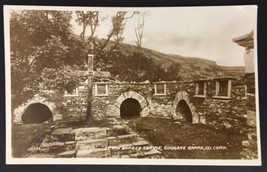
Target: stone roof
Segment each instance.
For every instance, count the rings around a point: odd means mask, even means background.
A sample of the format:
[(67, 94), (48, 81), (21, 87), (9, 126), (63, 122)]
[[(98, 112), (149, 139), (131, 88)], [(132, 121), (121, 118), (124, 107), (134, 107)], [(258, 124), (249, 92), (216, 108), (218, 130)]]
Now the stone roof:
[(254, 48), (254, 31), (250, 31), (252, 32), (246, 34), (232, 39), (232, 41), (236, 43), (240, 46), (244, 47), (248, 49), (250, 49)]

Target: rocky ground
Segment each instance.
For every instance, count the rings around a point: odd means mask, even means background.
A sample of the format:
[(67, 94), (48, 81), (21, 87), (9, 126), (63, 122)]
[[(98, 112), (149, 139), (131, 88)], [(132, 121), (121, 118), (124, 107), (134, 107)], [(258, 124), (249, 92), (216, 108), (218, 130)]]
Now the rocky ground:
[(124, 120), (113, 118), (108, 118), (103, 121), (93, 121), (89, 122), (77, 121), (71, 121), (56, 123), (50, 123), (26, 125), (17, 125), (13, 126), (12, 143), (13, 156), (18, 157), (65, 158), (159, 158), (182, 159), (241, 159), (242, 143), (244, 136), (240, 133), (223, 128), (215, 128), (209, 125), (197, 124), (184, 124), (170, 119), (154, 118), (142, 118), (138, 118), (129, 120)]

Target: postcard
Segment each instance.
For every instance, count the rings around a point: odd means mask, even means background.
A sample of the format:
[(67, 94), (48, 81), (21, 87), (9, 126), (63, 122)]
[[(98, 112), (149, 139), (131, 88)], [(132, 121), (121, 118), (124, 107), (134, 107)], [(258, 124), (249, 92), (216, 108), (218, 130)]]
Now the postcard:
[(170, 165), (218, 165), (257, 166), (261, 165), (261, 159), (257, 61), (257, 6), (253, 5), (241, 6), (152, 7), (133, 8), (109, 7), (19, 6), (15, 5), (4, 5), (6, 89), (6, 164), (69, 164)]

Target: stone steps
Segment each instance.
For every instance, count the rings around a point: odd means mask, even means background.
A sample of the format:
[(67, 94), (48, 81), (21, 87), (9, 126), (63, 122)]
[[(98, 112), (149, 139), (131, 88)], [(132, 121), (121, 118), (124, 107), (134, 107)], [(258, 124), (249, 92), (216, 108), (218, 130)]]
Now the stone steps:
[(71, 128), (56, 128), (58, 129), (54, 129), (51, 134), (51, 138), (49, 139), (56, 141), (63, 142), (70, 141), (74, 141), (75, 139), (75, 133), (73, 133), (73, 129)]
[(75, 146), (76, 142), (75, 141), (63, 142), (57, 142), (59, 141), (53, 142), (49, 142), (43, 141), (40, 146), (40, 150), (38, 151), (45, 153), (56, 153), (72, 150), (76, 147)]
[(104, 128), (92, 127), (88, 127), (90, 128), (80, 128), (76, 129), (73, 131), (75, 134), (75, 140), (78, 141), (83, 140), (100, 139), (106, 138), (107, 134), (106, 129)]
[(107, 139), (93, 139), (91, 140), (87, 140), (77, 141), (76, 146), (76, 150), (81, 150), (92, 149), (96, 149), (100, 148), (105, 149), (103, 148), (107, 149), (108, 145), (108, 143)]
[[(40, 146), (40, 152), (36, 154), (30, 156), (44, 156), (45, 153), (48, 157), (52, 156), (58, 158), (104, 158), (108, 157), (115, 158), (161, 158), (160, 156), (161, 152), (157, 150), (153, 149), (146, 149), (143, 147), (148, 147), (152, 145), (129, 128), (126, 134), (113, 136), (114, 134), (114, 126), (112, 129), (108, 128), (90, 127), (85, 128), (79, 128), (75, 129), (71, 128), (55, 128), (49, 133), (47, 133), (43, 141)], [(115, 124), (115, 131), (120, 131), (120, 126), (124, 130), (126, 126), (120, 121), (112, 119), (108, 119)], [(121, 123), (118, 125), (116, 124)]]

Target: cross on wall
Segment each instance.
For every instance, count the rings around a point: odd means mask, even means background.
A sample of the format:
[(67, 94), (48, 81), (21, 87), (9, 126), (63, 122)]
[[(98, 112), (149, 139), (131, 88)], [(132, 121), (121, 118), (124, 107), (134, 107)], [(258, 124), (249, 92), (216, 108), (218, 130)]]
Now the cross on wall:
[(108, 77), (110, 76), (110, 72), (104, 71), (94, 71), (93, 68), (93, 63), (94, 55), (92, 54), (88, 54), (88, 86), (87, 106), (87, 112), (86, 116), (87, 120), (91, 120), (92, 118), (92, 109), (93, 93), (93, 77)]

